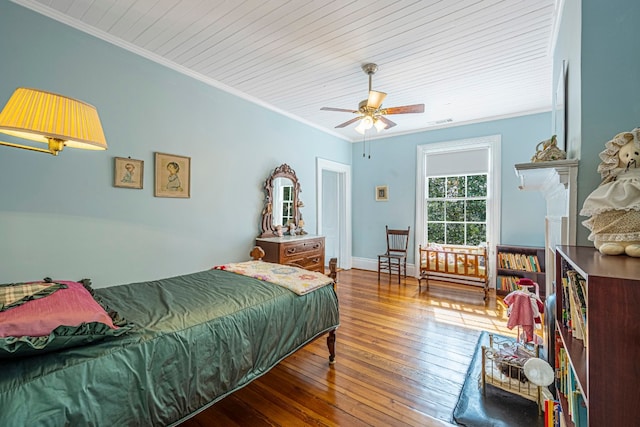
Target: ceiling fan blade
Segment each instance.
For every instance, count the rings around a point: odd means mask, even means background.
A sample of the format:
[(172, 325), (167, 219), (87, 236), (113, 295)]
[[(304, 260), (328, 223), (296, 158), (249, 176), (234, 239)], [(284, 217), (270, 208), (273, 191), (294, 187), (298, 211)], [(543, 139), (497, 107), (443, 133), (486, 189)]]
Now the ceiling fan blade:
[(385, 129), (388, 129), (397, 125), (396, 123), (390, 120), (383, 116), (379, 116), (378, 119), (384, 123), (386, 124)]
[(386, 115), (393, 114), (419, 113), (424, 113), (424, 104), (415, 104), (413, 105), (409, 105), (396, 107), (392, 107), (384, 109), (381, 113)]
[(342, 128), (347, 126), (363, 118), (363, 116), (359, 116), (355, 118), (343, 123), (336, 126), (334, 127), (337, 128)]
[(347, 112), (354, 113), (358, 113), (358, 111), (357, 110), (347, 109), (338, 108), (328, 107), (322, 107), (321, 110), (328, 111)]
[(375, 109), (378, 109), (384, 100), (387, 95), (386, 93), (372, 90), (370, 90), (368, 99), (367, 103), (367, 107)]

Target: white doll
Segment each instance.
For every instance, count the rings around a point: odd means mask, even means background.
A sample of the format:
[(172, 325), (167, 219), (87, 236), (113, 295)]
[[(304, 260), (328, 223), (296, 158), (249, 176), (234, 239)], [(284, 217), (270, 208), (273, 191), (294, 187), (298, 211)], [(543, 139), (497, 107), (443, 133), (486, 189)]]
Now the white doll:
[(610, 141), (605, 144), (606, 149), (600, 153), (601, 162), (598, 169), (603, 179), (602, 184), (591, 193), (585, 201), (580, 215), (592, 217), (582, 222), (591, 232), (588, 239), (594, 241), (594, 245), (602, 254), (613, 255), (626, 254), (633, 257), (640, 257), (640, 127), (630, 132), (624, 132), (617, 135)]

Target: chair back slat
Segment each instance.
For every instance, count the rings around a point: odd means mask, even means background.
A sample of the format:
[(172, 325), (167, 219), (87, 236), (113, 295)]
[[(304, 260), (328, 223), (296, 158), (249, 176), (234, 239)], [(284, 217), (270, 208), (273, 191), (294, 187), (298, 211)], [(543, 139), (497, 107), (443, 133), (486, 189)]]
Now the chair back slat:
[(395, 253), (406, 254), (408, 250), (409, 235), (410, 231), (410, 226), (406, 230), (402, 229), (390, 229), (386, 225), (387, 243), (387, 247), (388, 253)]

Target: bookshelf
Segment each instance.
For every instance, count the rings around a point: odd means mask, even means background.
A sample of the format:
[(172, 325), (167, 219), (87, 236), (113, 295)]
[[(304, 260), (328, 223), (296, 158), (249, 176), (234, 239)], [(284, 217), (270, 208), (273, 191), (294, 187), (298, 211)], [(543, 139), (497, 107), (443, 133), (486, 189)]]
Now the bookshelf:
[(540, 297), (543, 301), (546, 293), (545, 288), (545, 249), (541, 247), (511, 246), (504, 245), (498, 245), (496, 248), (496, 294), (503, 296), (518, 288), (515, 282), (521, 278), (528, 278), (539, 284)]
[[(640, 321), (640, 259), (623, 256), (603, 256), (594, 247), (567, 246), (557, 246), (556, 251), (556, 276), (555, 281), (556, 303), (556, 354), (555, 361), (557, 372), (556, 391), (566, 425), (579, 427), (592, 426), (625, 426), (636, 425), (640, 416), (640, 406), (637, 401), (640, 378), (638, 373)], [(578, 312), (571, 310), (571, 305), (576, 299), (570, 288), (563, 288), (573, 274), (583, 281), (586, 307), (583, 339), (578, 339), (572, 325), (567, 318), (573, 321)], [(584, 400), (586, 422), (569, 413), (579, 407), (579, 394)]]

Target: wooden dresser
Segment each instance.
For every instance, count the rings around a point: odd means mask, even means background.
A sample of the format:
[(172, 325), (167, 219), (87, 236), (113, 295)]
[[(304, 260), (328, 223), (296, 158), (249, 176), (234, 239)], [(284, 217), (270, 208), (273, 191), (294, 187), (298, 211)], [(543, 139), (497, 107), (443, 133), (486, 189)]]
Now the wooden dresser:
[(256, 245), (261, 247), (265, 252), (264, 261), (288, 265), (295, 265), (313, 271), (324, 273), (325, 243), (325, 238), (321, 236), (307, 235), (297, 236), (269, 237), (256, 239)]

